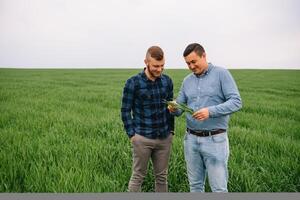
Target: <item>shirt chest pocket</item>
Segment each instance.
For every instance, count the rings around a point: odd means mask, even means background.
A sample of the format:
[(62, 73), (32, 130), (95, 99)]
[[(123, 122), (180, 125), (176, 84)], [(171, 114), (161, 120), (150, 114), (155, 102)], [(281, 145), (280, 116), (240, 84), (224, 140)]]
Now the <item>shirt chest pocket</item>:
[(152, 95), (151, 91), (145, 88), (142, 88), (137, 91), (137, 96), (139, 100), (139, 101), (142, 105), (147, 106), (147, 105), (150, 106), (153, 98), (152, 99)]
[(220, 95), (221, 91), (221, 86), (220, 82), (216, 81), (208, 81), (204, 86), (203, 84), (202, 90), (203, 94), (210, 97), (214, 97)]
[(190, 95), (192, 96), (189, 96), (187, 100), (187, 104), (189, 105), (197, 103), (198, 99), (199, 101), (199, 96), (195, 95)]
[(190, 104), (188, 105), (195, 103), (198, 99), (200, 96), (198, 92), (200, 91), (194, 90), (187, 90), (186, 94), (187, 100), (187, 104)]
[(160, 91), (161, 99), (165, 99), (165, 101), (168, 97), (169, 96), (168, 93), (167, 89), (164, 87), (160, 89)]

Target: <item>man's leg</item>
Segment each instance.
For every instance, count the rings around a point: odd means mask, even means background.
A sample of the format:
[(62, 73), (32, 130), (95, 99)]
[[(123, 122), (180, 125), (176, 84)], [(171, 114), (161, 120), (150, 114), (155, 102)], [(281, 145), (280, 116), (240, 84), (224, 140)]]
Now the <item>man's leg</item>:
[(204, 185), (205, 187), (205, 179), (206, 169), (204, 164), (203, 159), (200, 153), (200, 147), (201, 145), (198, 140), (198, 136), (193, 135), (188, 133), (186, 133), (184, 140), (184, 151), (185, 159), (187, 167), (187, 171), (190, 187), (190, 191), (193, 192), (204, 192), (205, 190)]
[(203, 148), (204, 154), (203, 152), (206, 167), (207, 167), (208, 176), (209, 182), (212, 192), (228, 192), (227, 188), (228, 176), (228, 168), (227, 166), (229, 154), (229, 145), (227, 135), (227, 133), (223, 133), (221, 134), (215, 135), (208, 138), (210, 140), (205, 144), (205, 148)]
[(168, 170), (168, 165), (170, 154), (172, 143), (172, 134), (171, 134), (165, 139), (161, 140), (159, 139), (155, 140), (155, 147), (152, 153), (152, 159), (154, 171), (155, 179), (155, 192), (168, 192), (168, 184), (167, 180)]
[(151, 140), (137, 134), (136, 133), (134, 140), (132, 144), (133, 148), (133, 166), (131, 179), (130, 179), (128, 188), (130, 193), (131, 192), (141, 192), (141, 186), (146, 175), (148, 162), (150, 158), (153, 147), (149, 141), (152, 141)]

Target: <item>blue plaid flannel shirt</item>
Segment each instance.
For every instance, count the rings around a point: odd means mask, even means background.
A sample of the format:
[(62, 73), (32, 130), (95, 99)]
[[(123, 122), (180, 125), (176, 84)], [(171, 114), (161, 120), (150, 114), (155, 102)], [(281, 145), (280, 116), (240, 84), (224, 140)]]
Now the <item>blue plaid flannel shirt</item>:
[(149, 80), (143, 70), (142, 72), (128, 79), (125, 85), (123, 92), (121, 111), (122, 121), (123, 121), (125, 130), (129, 137), (133, 136), (137, 133), (151, 139), (160, 138), (166, 138), (170, 133), (174, 134), (174, 116), (169, 113), (167, 106), (162, 100), (173, 100), (173, 83), (170, 77), (163, 74), (158, 78), (154, 81)]

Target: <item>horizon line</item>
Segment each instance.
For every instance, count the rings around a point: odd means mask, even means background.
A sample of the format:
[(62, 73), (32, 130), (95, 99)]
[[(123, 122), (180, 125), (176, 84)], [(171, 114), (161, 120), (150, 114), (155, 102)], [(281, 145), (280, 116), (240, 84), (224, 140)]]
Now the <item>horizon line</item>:
[[(0, 69), (142, 69), (145, 67), (1, 67), (0, 65)], [(247, 70), (252, 69), (261, 70), (259, 69), (266, 70), (300, 70), (300, 67), (229, 67), (225, 69), (243, 69)], [(188, 67), (166, 67), (164, 68), (165, 70), (170, 69), (187, 69), (188, 71)]]

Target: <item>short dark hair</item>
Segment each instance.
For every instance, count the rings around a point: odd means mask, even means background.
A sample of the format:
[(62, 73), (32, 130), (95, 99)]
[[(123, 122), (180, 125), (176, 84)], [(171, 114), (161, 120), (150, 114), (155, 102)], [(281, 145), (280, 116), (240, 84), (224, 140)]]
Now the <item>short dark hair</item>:
[(205, 51), (203, 47), (204, 46), (199, 45), (201, 44), (196, 43), (192, 43), (188, 45), (185, 49), (183, 55), (184, 57), (188, 56), (191, 52), (194, 52), (201, 57)]
[(163, 51), (160, 47), (156, 46), (152, 46), (147, 50), (146, 57), (149, 55), (153, 58), (159, 61), (163, 59), (164, 57), (164, 53)]

